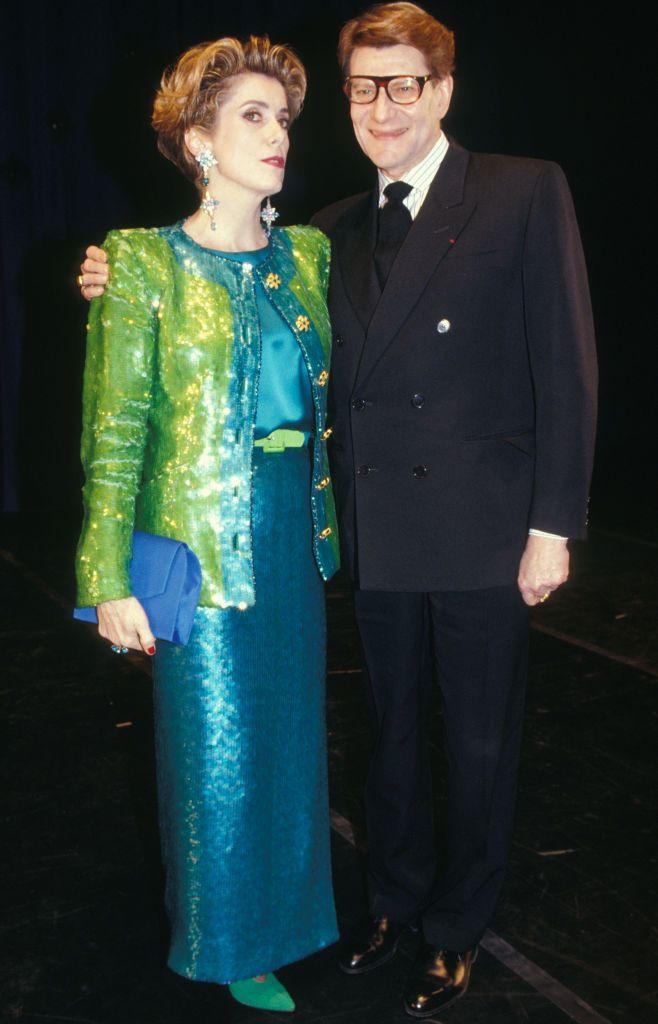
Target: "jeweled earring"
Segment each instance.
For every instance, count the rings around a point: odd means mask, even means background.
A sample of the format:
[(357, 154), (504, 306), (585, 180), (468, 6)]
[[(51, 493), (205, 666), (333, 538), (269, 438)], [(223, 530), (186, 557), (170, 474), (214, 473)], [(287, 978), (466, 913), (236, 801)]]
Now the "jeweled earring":
[(271, 204), (269, 196), (265, 205), (261, 210), (260, 217), (265, 229), (268, 239), (270, 236), (273, 222), (280, 216), (278, 212)]
[(212, 197), (209, 190), (209, 171), (211, 167), (217, 166), (217, 162), (210, 148), (206, 148), (194, 157), (199, 164), (203, 171), (202, 182), (204, 189), (204, 193), (203, 198), (200, 204), (200, 209), (204, 210), (209, 216), (211, 230), (216, 230), (216, 223), (214, 217), (214, 212), (220, 204), (218, 200)]

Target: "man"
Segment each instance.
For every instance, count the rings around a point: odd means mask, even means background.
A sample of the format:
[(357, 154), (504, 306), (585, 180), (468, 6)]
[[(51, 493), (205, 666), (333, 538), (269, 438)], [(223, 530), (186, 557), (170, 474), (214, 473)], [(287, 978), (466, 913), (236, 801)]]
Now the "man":
[[(568, 577), (567, 538), (584, 534), (594, 426), (594, 345), (585, 269), (568, 189), (559, 168), (543, 162), (470, 154), (444, 137), (440, 127), (452, 97), (453, 35), (417, 6), (401, 3), (378, 6), (344, 26), (338, 48), (355, 135), (362, 149), (378, 169), (378, 188), (324, 209), (313, 221), (332, 238), (334, 255), (330, 300), (335, 339), (332, 370), (334, 475), (345, 560), (356, 582), (355, 606), (378, 724), (367, 789), (371, 919), (341, 962), (347, 972), (362, 973), (386, 961), (394, 953), (402, 926), (421, 917), (425, 943), (405, 990), (405, 1007), (412, 1016), (433, 1016), (465, 991), (478, 942), (492, 915), (505, 871), (512, 823), (526, 669), (527, 607), (545, 598)], [(449, 829), (439, 875), (433, 844), (430, 785), (424, 731), (424, 653), (430, 629), (442, 691), (449, 770)]]
[[(552, 163), (469, 153), (445, 137), (440, 126), (452, 99), (453, 34), (413, 3), (375, 6), (343, 27), (338, 52), (357, 141), (379, 172), (376, 189), (325, 208), (313, 221), (333, 239), (330, 305), (334, 328), (332, 461), (345, 563), (355, 583), (355, 610), (374, 702), (376, 737), (367, 787), (370, 915), (346, 950), (340, 964), (349, 975), (373, 970), (393, 957), (405, 926), (421, 924), (424, 942), (404, 992), (404, 1006), (412, 1017), (432, 1017), (466, 992), (478, 943), (496, 906), (507, 862), (515, 798), (528, 644), (528, 607), (546, 599), (568, 576), (567, 539), (584, 536), (594, 434), (596, 377), (593, 332), (585, 268), (568, 187), (560, 169)], [(433, 841), (430, 778), (424, 723), (428, 653), (432, 645), (441, 688), (449, 772), (447, 841), (439, 863)], [(106, 272), (87, 261), (82, 268), (88, 296), (97, 293), (90, 271)]]

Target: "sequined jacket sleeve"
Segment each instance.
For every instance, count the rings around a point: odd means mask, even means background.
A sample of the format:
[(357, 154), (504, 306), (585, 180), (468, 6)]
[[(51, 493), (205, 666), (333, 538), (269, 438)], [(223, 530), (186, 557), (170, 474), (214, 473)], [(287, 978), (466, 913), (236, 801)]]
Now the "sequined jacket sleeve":
[(81, 456), (85, 473), (83, 526), (77, 556), (78, 604), (91, 605), (131, 595), (128, 571), (136, 496), (140, 485), (152, 391), (152, 379), (157, 318), (146, 285), (143, 270), (127, 233), (112, 231), (103, 244), (112, 269), (110, 280), (104, 296), (91, 302), (83, 392), (83, 424)]

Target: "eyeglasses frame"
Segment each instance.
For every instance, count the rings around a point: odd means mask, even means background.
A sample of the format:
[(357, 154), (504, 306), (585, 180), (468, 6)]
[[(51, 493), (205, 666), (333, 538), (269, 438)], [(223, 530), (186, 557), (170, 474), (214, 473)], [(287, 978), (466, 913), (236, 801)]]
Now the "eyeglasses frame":
[[(428, 81), (439, 76), (429, 74), (420, 76), (414, 75), (396, 74), (398, 75), (384, 76), (358, 75), (348, 76), (344, 79), (342, 89), (349, 101), (357, 104), (355, 105), (368, 105), (376, 101), (379, 95), (379, 89), (384, 88), (386, 95), (389, 100), (397, 105), (412, 105), (417, 102), (421, 98), (424, 87)], [(388, 88), (391, 81), (399, 79), (411, 79), (417, 82), (420, 87), (420, 91), (417, 98), (407, 103), (404, 103), (394, 99), (390, 94)], [(354, 79), (363, 79), (373, 82), (377, 88), (373, 99), (362, 103), (352, 100), (348, 93), (349, 82)]]

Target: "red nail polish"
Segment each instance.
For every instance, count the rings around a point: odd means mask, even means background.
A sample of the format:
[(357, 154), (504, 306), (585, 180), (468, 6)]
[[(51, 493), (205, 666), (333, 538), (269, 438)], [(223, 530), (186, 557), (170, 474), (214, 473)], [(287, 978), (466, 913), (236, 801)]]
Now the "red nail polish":
[(150, 655), (151, 655), (155, 654), (155, 650), (156, 650), (155, 646), (152, 646), (147, 649), (147, 653)]

